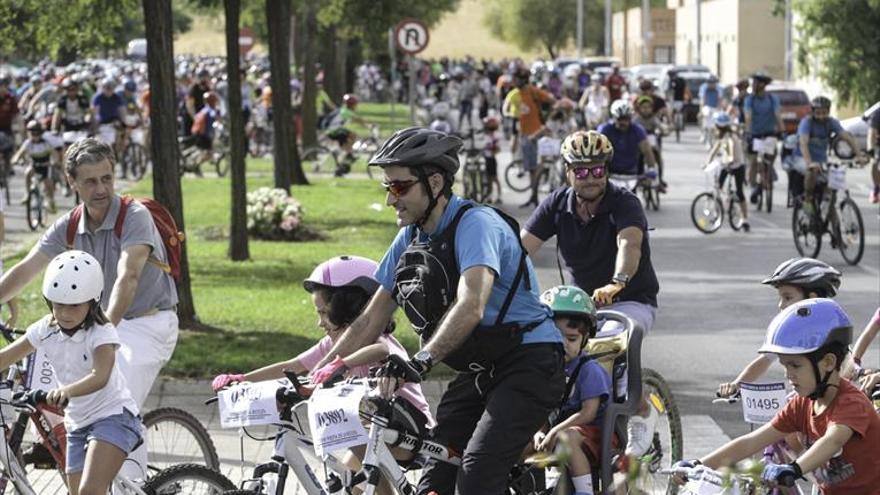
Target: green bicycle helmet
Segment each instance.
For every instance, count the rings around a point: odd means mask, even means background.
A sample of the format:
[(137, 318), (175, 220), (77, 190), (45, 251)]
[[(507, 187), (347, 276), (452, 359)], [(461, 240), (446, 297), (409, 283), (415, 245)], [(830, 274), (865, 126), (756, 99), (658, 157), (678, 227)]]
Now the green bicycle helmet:
[(567, 316), (581, 318), (588, 322), (588, 328), (589, 338), (595, 337), (597, 329), (597, 318), (596, 309), (589, 295), (583, 290), (574, 286), (562, 285), (551, 288), (545, 291), (541, 297), (542, 302), (550, 307), (555, 316)]

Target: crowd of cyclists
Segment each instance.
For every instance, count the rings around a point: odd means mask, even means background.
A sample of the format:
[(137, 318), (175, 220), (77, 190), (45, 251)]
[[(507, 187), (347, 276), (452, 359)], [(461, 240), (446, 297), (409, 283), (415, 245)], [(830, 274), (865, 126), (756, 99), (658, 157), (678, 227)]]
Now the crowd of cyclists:
[[(598, 426), (612, 394), (612, 376), (583, 350), (596, 334), (619, 331), (599, 320), (596, 309), (620, 311), (646, 333), (653, 327), (660, 283), (652, 265), (646, 211), (631, 189), (611, 182), (613, 175), (636, 176), (665, 192), (660, 138), (668, 133), (689, 90), (675, 77), (665, 99), (649, 79), (632, 86), (618, 70), (561, 74), (509, 60), (497, 64), (468, 60), (419, 63), (417, 92), (429, 116), (425, 126), (398, 130), (370, 157), (369, 166), (380, 168), (388, 206), (394, 208), (399, 232), (380, 261), (342, 254), (320, 264), (303, 283), (326, 336), (298, 357), (245, 373), (221, 373), (211, 383), (215, 392), (237, 382), (281, 378), (285, 369), (308, 374), (316, 387), (338, 375), (365, 376), (377, 367), (381, 394), (401, 397), (410, 416), (432, 429), (432, 438), (461, 454), (461, 466), (428, 460), (417, 493), (504, 493), (512, 467), (531, 453), (569, 445), (568, 467), (576, 495), (592, 495), (599, 453)], [(153, 265), (154, 256), (167, 265), (167, 251), (143, 205), (123, 203), (113, 188), (117, 161), (134, 129), (148, 130), (150, 96), (143, 64), (81, 64), (74, 69), (42, 64), (12, 80), (0, 77), (0, 129), (7, 167), (25, 155), (31, 160), (26, 180), (50, 181), (51, 169), (63, 165), (84, 205), (75, 229), (69, 213), (48, 231), (27, 257), (0, 280), (0, 296), (6, 303), (47, 265), (42, 291), (51, 313), (29, 328), (26, 339), (0, 353), (3, 364), (44, 345), (64, 370), (49, 402), (71, 404), (66, 417), (71, 445), (89, 444), (67, 458), (71, 492), (96, 493), (104, 489), (139, 439), (136, 416), (154, 376), (138, 379), (130, 356), (115, 364), (115, 348), (133, 343), (113, 326), (164, 326), (170, 332), (150, 373), (166, 361), (176, 342), (176, 321), (156, 323), (157, 314), (172, 320), (177, 297), (169, 274)], [(785, 441), (793, 456), (787, 464), (767, 463), (761, 476), (769, 483), (781, 483), (811, 473), (823, 493), (880, 493), (880, 460), (869, 453), (880, 437), (880, 421), (868, 397), (880, 379), (880, 372), (861, 369), (860, 360), (880, 329), (879, 308), (850, 352), (855, 324), (835, 301), (842, 274), (824, 262), (799, 257), (780, 264), (763, 283), (776, 288), (780, 312), (769, 324), (760, 355), (730, 382), (719, 385), (718, 395), (728, 396), (765, 373), (776, 355), (795, 391), (775, 420), (701, 458), (676, 462), (675, 467), (694, 471), (731, 465), (771, 443)], [(724, 178), (732, 177), (743, 218), (747, 218), (746, 184), (756, 188), (757, 163), (753, 140), (782, 133), (779, 101), (765, 91), (770, 76), (758, 73), (736, 85), (738, 93), (730, 99), (713, 77), (698, 92), (710, 160), (721, 160)], [(523, 227), (497, 208), (469, 201), (453, 192), (465, 128), (488, 134), (485, 158), (494, 160), (505, 136), (531, 176), (531, 195), (523, 206), (534, 209)], [(177, 73), (180, 131), (183, 141), (210, 153), (228, 96), (220, 59), (179, 59)], [(789, 167), (803, 176), (804, 204), (814, 204), (817, 164), (826, 161), (832, 134), (858, 145), (829, 114), (831, 101), (821, 96), (812, 100), (812, 114), (801, 122)], [(355, 135), (346, 124), (366, 121), (357, 114), (358, 95), (346, 94), (336, 106), (318, 84), (322, 131), (351, 157)], [(253, 131), (273, 118), (267, 68), (257, 65), (241, 72), (243, 104)], [(659, 410), (644, 396), (620, 441), (624, 454), (638, 458), (650, 449)], [(539, 198), (539, 139), (556, 137), (566, 185)], [(554, 236), (558, 259), (572, 283), (541, 291), (531, 259)], [(457, 372), (433, 415), (418, 383), (441, 361)], [(395, 309), (402, 309), (423, 344), (411, 358), (393, 335)], [(124, 236), (99, 227), (125, 208), (136, 214)], [(358, 72), (360, 91), (380, 92), (376, 70), (368, 64)], [(96, 231), (121, 237), (109, 251), (89, 237)], [(495, 162), (490, 169), (497, 203), (503, 196)], [(69, 352), (80, 354), (95, 368), (70, 365)], [(347, 461), (357, 470), (365, 454), (354, 449)], [(113, 394), (116, 402), (97, 401), (92, 393)], [(76, 233), (76, 244), (64, 240), (65, 231)], [(301, 83), (291, 82), (296, 100)]]

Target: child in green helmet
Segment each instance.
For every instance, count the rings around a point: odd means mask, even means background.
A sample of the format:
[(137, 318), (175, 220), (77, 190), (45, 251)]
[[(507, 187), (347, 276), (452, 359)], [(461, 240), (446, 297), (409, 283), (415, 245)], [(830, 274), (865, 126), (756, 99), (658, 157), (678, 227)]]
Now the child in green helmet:
[(575, 489), (575, 495), (593, 495), (591, 465), (597, 465), (601, 457), (601, 424), (607, 402), (611, 395), (611, 379), (607, 371), (596, 361), (591, 359), (583, 350), (588, 340), (596, 335), (596, 311), (589, 295), (578, 287), (562, 285), (545, 291), (542, 295), (542, 301), (552, 309), (556, 326), (563, 335), (565, 351), (567, 386), (558, 414), (540, 431), (534, 435), (534, 447), (536, 451), (552, 451), (559, 441), (567, 442), (570, 456), (567, 466)]

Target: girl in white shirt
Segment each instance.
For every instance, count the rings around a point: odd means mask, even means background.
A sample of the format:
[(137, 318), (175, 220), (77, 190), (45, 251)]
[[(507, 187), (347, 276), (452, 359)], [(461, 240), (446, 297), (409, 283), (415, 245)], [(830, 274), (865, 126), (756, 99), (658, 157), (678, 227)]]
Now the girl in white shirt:
[(94, 257), (83, 251), (71, 250), (58, 255), (48, 265), (43, 281), (42, 292), (51, 312), (28, 328), (26, 336), (0, 351), (0, 368), (5, 368), (39, 348), (44, 350), (57, 378), (58, 388), (48, 391), (47, 404), (66, 408), (64, 421), (67, 434), (66, 472), (68, 488), (71, 495), (82, 493), (106, 493), (127, 455), (141, 440), (141, 429), (137, 406), (116, 363), (116, 353), (119, 343), (117, 332), (101, 308), (100, 301), (104, 286), (101, 266)]

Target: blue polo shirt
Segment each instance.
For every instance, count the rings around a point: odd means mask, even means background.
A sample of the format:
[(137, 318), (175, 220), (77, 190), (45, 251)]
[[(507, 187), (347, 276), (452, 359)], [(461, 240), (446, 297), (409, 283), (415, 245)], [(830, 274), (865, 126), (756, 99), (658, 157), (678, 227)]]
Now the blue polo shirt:
[(720, 91), (717, 85), (713, 88), (709, 87), (709, 83), (703, 83), (699, 89), (699, 97), (702, 104), (714, 108), (718, 108), (720, 101)]
[(633, 175), (638, 174), (640, 154), (639, 144), (647, 138), (647, 134), (642, 126), (632, 121), (628, 129), (624, 133), (615, 126), (613, 121), (609, 121), (599, 126), (598, 131), (608, 137), (612, 144), (614, 152), (609, 168), (610, 173), (629, 175)]
[(583, 351), (576, 358), (566, 363), (565, 370), (567, 380), (571, 380), (574, 372), (578, 371), (572, 390), (563, 408), (569, 411), (579, 411), (584, 401), (595, 398), (600, 398), (600, 404), (594, 419), (589, 425), (601, 426), (608, 401), (611, 395), (612, 382), (610, 376), (603, 366), (596, 360), (590, 359), (578, 367), (581, 360), (589, 357)]
[(782, 130), (776, 128), (776, 112), (780, 107), (780, 103), (778, 97), (768, 93), (761, 96), (751, 94), (745, 97), (744, 110), (747, 112), (751, 111), (752, 117), (752, 125), (749, 131), (755, 136), (769, 135)]
[(120, 107), (126, 106), (123, 98), (115, 92), (108, 97), (102, 92), (97, 92), (92, 100), (92, 106), (97, 108), (98, 124), (104, 124), (111, 123), (120, 119)]
[[(477, 206), (462, 215), (455, 236), (455, 253), (460, 273), (475, 265), (489, 267), (495, 273), (495, 280), (480, 325), (485, 326), (493, 325), (512, 285), (519, 266), (521, 251), (518, 234), (501, 218), (489, 208)], [(562, 338), (552, 319), (552, 312), (539, 300), (539, 284), (531, 260), (527, 258), (527, 275), (532, 290), (526, 289), (525, 278), (521, 281), (504, 321), (525, 324), (537, 321), (543, 321), (539, 326), (523, 335), (523, 343), (562, 343)], [(382, 259), (376, 272), (376, 277), (386, 291), (393, 292), (395, 270), (400, 258), (410, 243), (413, 225), (401, 229)], [(447, 205), (434, 235), (440, 235), (452, 221), (457, 211), (468, 202), (454, 194)], [(419, 230), (419, 240), (425, 241), (432, 237)]]
[(635, 301), (656, 307), (659, 285), (651, 261), (647, 221), (640, 199), (627, 189), (619, 187), (609, 182), (604, 196), (600, 202), (595, 216), (587, 222), (583, 221), (576, 211), (576, 195), (572, 187), (559, 188), (544, 199), (527, 221), (525, 230), (544, 241), (556, 236), (560, 254), (569, 273), (576, 285), (590, 294), (596, 289), (609, 284), (615, 273), (615, 264), (618, 250), (617, 234), (626, 227), (636, 226), (644, 232), (638, 269), (624, 289), (617, 296), (618, 301)]
[[(816, 121), (810, 116), (806, 116), (800, 122), (798, 128), (798, 137), (803, 136), (809, 136), (808, 148), (812, 162), (822, 163), (827, 162), (827, 154), (830, 142), (831, 133), (842, 133), (843, 129), (838, 119), (830, 117), (823, 122)], [(799, 144), (794, 151), (794, 156), (802, 156)]]

